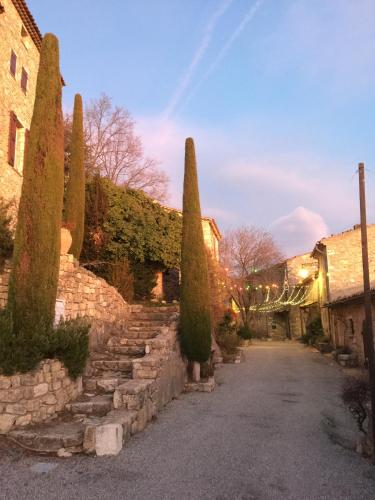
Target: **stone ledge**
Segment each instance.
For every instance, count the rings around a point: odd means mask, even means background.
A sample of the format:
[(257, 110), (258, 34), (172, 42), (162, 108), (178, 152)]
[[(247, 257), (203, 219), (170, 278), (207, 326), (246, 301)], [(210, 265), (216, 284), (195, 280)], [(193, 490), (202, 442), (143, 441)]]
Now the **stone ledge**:
[(193, 382), (189, 382), (185, 384), (184, 391), (185, 393), (192, 392), (204, 392), (208, 393), (213, 392), (216, 386), (214, 376), (207, 380), (209, 381)]

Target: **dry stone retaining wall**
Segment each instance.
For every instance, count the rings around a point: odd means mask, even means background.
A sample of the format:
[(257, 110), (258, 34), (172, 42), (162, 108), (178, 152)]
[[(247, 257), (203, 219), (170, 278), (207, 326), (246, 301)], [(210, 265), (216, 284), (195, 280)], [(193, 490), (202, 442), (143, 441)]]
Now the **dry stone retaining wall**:
[[(80, 378), (75, 382), (70, 379), (65, 368), (57, 360), (46, 360), (41, 363), (37, 369), (26, 374), (18, 374), (11, 377), (0, 377), (0, 433), (7, 433), (12, 427), (25, 425), (32, 423), (40, 422), (52, 417), (64, 408), (65, 404), (75, 399), (82, 391), (82, 382)], [(130, 308), (115, 288), (85, 269), (78, 266), (72, 255), (66, 255), (61, 257), (58, 299), (63, 301), (65, 318), (87, 317), (91, 323), (90, 338), (91, 347), (101, 343), (105, 343), (110, 336), (120, 334), (126, 323)], [(6, 307), (10, 269), (9, 263), (0, 276), (0, 309)]]
[(45, 360), (39, 364), (38, 368), (25, 374), (18, 374), (11, 376), (0, 376), (0, 434), (7, 433), (12, 427), (23, 426), (33, 423), (37, 423), (52, 418), (58, 412), (64, 409), (66, 403), (76, 398), (82, 391), (82, 380), (80, 376), (75, 382), (70, 378), (66, 369), (59, 360)]
[[(73, 319), (79, 317), (87, 317), (91, 323), (90, 338), (90, 346), (93, 347), (98, 344), (103, 344), (113, 335), (120, 334), (130, 313), (130, 307), (115, 288), (111, 286), (104, 280), (83, 268), (79, 266), (72, 255), (62, 255), (60, 262), (60, 273), (57, 299), (63, 302), (63, 306), (65, 319)], [(4, 272), (0, 277), (0, 309), (5, 307), (7, 299), (10, 268), (9, 264), (5, 266)]]

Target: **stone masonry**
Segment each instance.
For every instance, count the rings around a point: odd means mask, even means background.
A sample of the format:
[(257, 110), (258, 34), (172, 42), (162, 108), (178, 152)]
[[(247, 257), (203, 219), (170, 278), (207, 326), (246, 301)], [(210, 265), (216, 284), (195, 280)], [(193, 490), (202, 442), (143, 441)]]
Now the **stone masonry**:
[[(58, 299), (63, 302), (65, 320), (80, 317), (88, 318), (91, 323), (90, 338), (90, 347), (105, 343), (109, 336), (120, 333), (130, 313), (130, 307), (115, 288), (111, 286), (104, 280), (83, 268), (78, 266), (72, 255), (63, 255), (60, 259), (60, 273), (58, 291)], [(0, 277), (0, 309), (6, 306), (10, 268), (9, 263)]]
[[(37, 31), (33, 30), (32, 37), (29, 31), (31, 24), (26, 27), (20, 15), (19, 9), (26, 13), (28, 12), (20, 1), (2, 0), (4, 12), (0, 14), (0, 128), (0, 196), (8, 200), (19, 200), (21, 190), (24, 147), (25, 143), (25, 131), (29, 130), (34, 106), (36, 82), (39, 63), (39, 49), (35, 43), (38, 39)], [(16, 154), (14, 167), (8, 164), (8, 149), (10, 118), (10, 112), (15, 113), (18, 123), (16, 141)], [(22, 68), (26, 70), (28, 77), (27, 92), (23, 91), (20, 84)], [(15, 53), (17, 58), (16, 73), (14, 77), (10, 72), (10, 65), (11, 51)]]
[(57, 360), (44, 360), (35, 371), (24, 374), (17, 374), (13, 376), (0, 376), (0, 434), (5, 434), (13, 427), (21, 427), (33, 423), (42, 422), (55, 416), (57, 412), (62, 411), (68, 402), (75, 399), (82, 391), (82, 380), (80, 376), (75, 382), (70, 378), (65, 367)]

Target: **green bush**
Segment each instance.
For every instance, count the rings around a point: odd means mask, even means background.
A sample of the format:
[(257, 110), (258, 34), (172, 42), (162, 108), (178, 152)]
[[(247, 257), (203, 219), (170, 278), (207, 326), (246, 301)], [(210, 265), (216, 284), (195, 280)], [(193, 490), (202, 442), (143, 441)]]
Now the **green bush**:
[(9, 215), (9, 210), (10, 204), (5, 202), (4, 200), (0, 198), (0, 269), (5, 260), (11, 257), (13, 249), (13, 236), (12, 232), (10, 228), (11, 221), (11, 217)]
[(25, 373), (34, 369), (42, 359), (56, 358), (63, 362), (71, 377), (75, 378), (83, 372), (88, 356), (88, 338), (89, 324), (81, 319), (62, 322), (56, 327), (48, 331), (45, 326), (36, 327), (26, 332), (20, 330), (17, 334), (13, 334), (13, 323), (9, 311), (0, 311), (0, 373), (7, 376), (11, 375), (17, 372)]
[(250, 328), (246, 325), (239, 327), (237, 334), (238, 332), (238, 336), (243, 340), (251, 340), (254, 336), (254, 335)]
[(237, 330), (236, 319), (234, 314), (232, 310), (228, 310), (224, 313), (222, 321), (218, 324), (217, 331), (216, 339), (218, 344), (223, 351), (223, 355), (228, 354), (236, 354), (239, 343), (239, 338), (236, 331)]
[(68, 370), (70, 376), (75, 379), (83, 373), (89, 353), (89, 338), (88, 334), (90, 326), (85, 320), (79, 319), (62, 322), (53, 330), (50, 333), (48, 345), (49, 345), (49, 352), (47, 352), (45, 357), (50, 357), (59, 359), (65, 366)]
[(320, 317), (317, 317), (308, 324), (306, 328), (306, 334), (301, 336), (300, 340), (304, 343), (308, 345), (315, 345), (323, 339), (325, 338), (324, 332), (322, 324)]

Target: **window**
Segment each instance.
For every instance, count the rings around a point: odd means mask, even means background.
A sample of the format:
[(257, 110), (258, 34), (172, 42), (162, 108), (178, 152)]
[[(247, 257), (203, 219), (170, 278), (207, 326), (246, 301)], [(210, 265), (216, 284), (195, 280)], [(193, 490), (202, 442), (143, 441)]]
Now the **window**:
[(18, 121), (16, 116), (15, 113), (11, 112), (10, 115), (9, 136), (8, 143), (8, 162), (11, 166), (15, 166), (16, 143), (17, 135), (17, 123)]
[(22, 68), (21, 81), (21, 87), (25, 94), (27, 92), (28, 78), (28, 74), (24, 68)]
[(354, 323), (352, 318), (349, 318), (349, 332), (350, 336), (354, 337), (355, 333)]
[(16, 74), (17, 58), (17, 57), (13, 50), (11, 51), (10, 66), (10, 72), (14, 78)]
[(23, 26), (22, 25), (21, 32), (21, 39), (24, 45), (27, 50), (30, 48), (30, 44), (29, 37), (28, 33), (25, 27)]
[(29, 130), (27, 129), (25, 129), (24, 136), (24, 150), (23, 159), (23, 163), (24, 165), (25, 161), (28, 145), (29, 137)]

